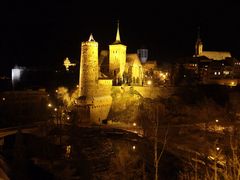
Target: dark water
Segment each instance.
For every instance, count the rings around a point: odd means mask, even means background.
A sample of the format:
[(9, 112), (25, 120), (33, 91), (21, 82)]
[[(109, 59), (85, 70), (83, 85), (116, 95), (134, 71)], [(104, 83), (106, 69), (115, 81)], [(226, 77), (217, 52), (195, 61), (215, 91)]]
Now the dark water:
[[(59, 134), (58, 131), (52, 133), (47, 137), (41, 138), (31, 135), (19, 134), (15, 136), (10, 136), (6, 138), (3, 150), (3, 154), (10, 169), (9, 176), (13, 179), (88, 179), (143, 179), (144, 175), (148, 179), (154, 179), (153, 155), (152, 144), (141, 138), (133, 134), (118, 130), (94, 128), (75, 128), (73, 129), (67, 129)], [(182, 163), (174, 156), (168, 152), (164, 152), (159, 164), (159, 177), (162, 179), (177, 179), (178, 174)], [(67, 154), (67, 147), (71, 147)]]

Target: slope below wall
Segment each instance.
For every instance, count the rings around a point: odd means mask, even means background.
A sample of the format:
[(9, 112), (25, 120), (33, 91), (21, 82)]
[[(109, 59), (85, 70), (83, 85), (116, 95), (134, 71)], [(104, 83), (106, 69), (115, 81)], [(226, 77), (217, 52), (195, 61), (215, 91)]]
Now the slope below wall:
[(174, 88), (172, 87), (161, 87), (143, 86), (113, 86), (112, 89), (112, 91), (120, 90), (123, 91), (130, 91), (131, 89), (137, 93), (138, 93), (145, 98), (149, 98), (154, 99), (159, 97), (163, 97), (166, 98), (170, 96), (174, 91)]

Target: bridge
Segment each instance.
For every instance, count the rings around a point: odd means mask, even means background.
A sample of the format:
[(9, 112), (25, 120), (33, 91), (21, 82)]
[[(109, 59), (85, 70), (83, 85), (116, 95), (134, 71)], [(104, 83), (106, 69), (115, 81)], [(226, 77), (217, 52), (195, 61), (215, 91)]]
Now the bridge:
[(4, 137), (15, 134), (20, 131), (23, 133), (27, 134), (35, 132), (39, 127), (39, 126), (41, 123), (42, 122), (37, 122), (35, 123), (25, 125), (17, 126), (16, 126), (5, 128), (0, 128), (0, 145), (1, 147), (4, 143)]

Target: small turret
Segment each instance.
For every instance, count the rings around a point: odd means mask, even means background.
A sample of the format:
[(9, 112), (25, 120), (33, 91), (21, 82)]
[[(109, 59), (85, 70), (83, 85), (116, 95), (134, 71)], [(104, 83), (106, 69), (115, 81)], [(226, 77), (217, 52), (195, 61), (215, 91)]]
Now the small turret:
[(91, 33), (88, 41), (91, 42), (91, 41), (95, 41), (93, 37), (92, 33)]

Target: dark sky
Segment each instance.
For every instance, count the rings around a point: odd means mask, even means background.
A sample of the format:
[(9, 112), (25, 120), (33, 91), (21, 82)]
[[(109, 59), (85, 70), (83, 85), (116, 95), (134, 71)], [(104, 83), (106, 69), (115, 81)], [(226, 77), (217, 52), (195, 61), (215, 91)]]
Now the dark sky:
[(70, 59), (79, 60), (81, 42), (87, 40), (90, 34), (93, 33), (95, 40), (99, 42), (99, 50), (108, 48), (108, 45), (114, 41), (116, 32), (116, 23), (119, 18), (120, 26), (121, 40), (127, 47), (127, 52), (130, 53), (136, 52), (137, 48), (144, 46), (149, 49), (150, 58), (158, 60), (160, 62), (171, 61), (175, 58), (185, 56), (191, 56), (194, 52), (194, 45), (197, 34), (197, 27), (201, 26), (201, 35), (204, 45), (204, 49), (211, 50), (215, 50), (230, 51), (236, 58), (240, 57), (240, 6), (236, 4), (232, 4), (224, 2), (218, 2), (210, 4), (202, 1), (196, 1), (189, 3), (182, 1), (176, 4), (174, 1), (159, 1), (154, 3), (149, 0), (141, 1), (113, 1), (109, 2), (99, 1), (97, 3), (94, 1), (71, 0), (61, 1), (40, 1), (20, 0), (16, 1), (6, 0), (0, 3), (0, 18), (1, 22), (0, 37), (0, 55), (1, 61), (0, 74), (8, 72), (16, 64), (22, 66), (46, 66), (53, 67), (62, 63), (64, 58), (68, 56)]

